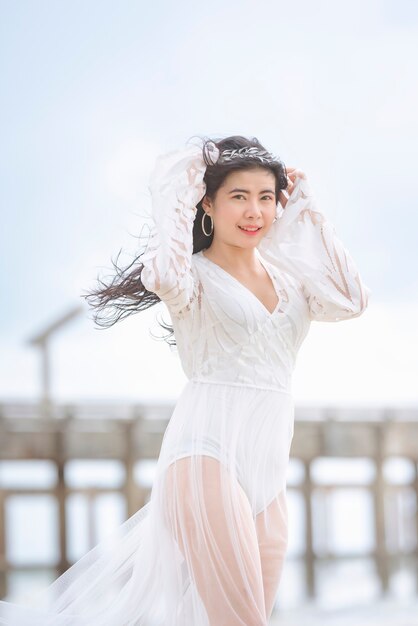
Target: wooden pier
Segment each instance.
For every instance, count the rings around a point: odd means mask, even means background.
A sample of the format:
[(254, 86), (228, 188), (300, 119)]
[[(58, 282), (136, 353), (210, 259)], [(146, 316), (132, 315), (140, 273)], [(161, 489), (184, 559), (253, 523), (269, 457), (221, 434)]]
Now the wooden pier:
[[(60, 576), (71, 564), (69, 560), (65, 509), (68, 496), (75, 493), (85, 493), (92, 509), (97, 497), (104, 493), (122, 493), (126, 504), (126, 518), (130, 516), (148, 501), (150, 488), (139, 485), (134, 478), (134, 466), (139, 461), (158, 457), (164, 431), (174, 407), (170, 405), (150, 405), (121, 406), (105, 404), (92, 406), (61, 405), (54, 407), (51, 416), (47, 418), (40, 417), (36, 404), (0, 404), (0, 461), (47, 460), (56, 465), (57, 483), (49, 489), (4, 488), (0, 490), (0, 598), (7, 595), (9, 574), (16, 571), (40, 570), (29, 565), (11, 565), (6, 557), (6, 536), (12, 529), (7, 529), (5, 511), (7, 499), (15, 495), (49, 495), (56, 499), (58, 506), (60, 559), (50, 566)], [(351, 486), (345, 481), (343, 485), (337, 481), (315, 483), (311, 469), (317, 458), (357, 458), (370, 459), (375, 467), (374, 479), (364, 484), (352, 483), (354, 488), (368, 490), (372, 497), (374, 514), (375, 548), (369, 557), (373, 558), (383, 595), (388, 589), (391, 570), (407, 558), (412, 564), (418, 582), (418, 540), (409, 552), (388, 550), (386, 541), (388, 510), (392, 501), (391, 494), (402, 489), (412, 490), (415, 495), (415, 529), (418, 536), (418, 410), (383, 410), (296, 407), (295, 431), (290, 457), (300, 460), (304, 468), (304, 478), (298, 485), (288, 485), (288, 491), (295, 489), (303, 496), (306, 515), (305, 551), (302, 555), (308, 598), (316, 598), (316, 561), (355, 557), (356, 555), (316, 554), (313, 544), (312, 498), (314, 491), (323, 490), (330, 492)], [(72, 488), (65, 483), (65, 464), (70, 460), (118, 460), (125, 467), (125, 479), (122, 487)], [(414, 474), (410, 482), (399, 484), (389, 483), (385, 478), (383, 464), (390, 457), (401, 457), (410, 461), (414, 468)]]

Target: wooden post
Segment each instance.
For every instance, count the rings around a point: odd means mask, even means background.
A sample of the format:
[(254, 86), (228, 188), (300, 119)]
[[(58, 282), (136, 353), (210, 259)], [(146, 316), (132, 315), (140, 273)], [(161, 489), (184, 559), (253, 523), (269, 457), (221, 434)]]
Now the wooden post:
[(66, 426), (67, 420), (64, 420), (58, 424), (56, 435), (56, 463), (58, 480), (56, 490), (56, 495), (58, 506), (59, 530), (59, 547), (60, 559), (58, 565), (58, 575), (64, 573), (69, 568), (67, 545), (66, 505), (66, 501), (65, 466), (65, 450)]
[(311, 598), (315, 597), (316, 593), (315, 566), (315, 556), (313, 548), (313, 532), (312, 499), (311, 463), (312, 461), (308, 460), (304, 461), (305, 473), (305, 483), (303, 489), (303, 494), (305, 506), (305, 514), (306, 530), (305, 539), (306, 543), (305, 560), (305, 573), (307, 596)]
[(8, 588), (7, 567), (6, 561), (5, 526), (5, 502), (6, 500), (4, 492), (0, 489), (0, 599), (6, 596), (8, 592)]
[(416, 459), (414, 463), (415, 473), (414, 487), (415, 495), (415, 519), (416, 535), (415, 558), (415, 569), (416, 573), (415, 580), (415, 585), (418, 594), (418, 463)]
[(137, 489), (135, 484), (134, 475), (135, 453), (135, 442), (133, 437), (135, 425), (135, 421), (131, 421), (125, 423), (125, 465), (126, 475), (124, 488), (125, 496), (127, 518), (131, 517), (137, 510), (136, 499), (136, 493)]
[(381, 584), (381, 588), (383, 592), (387, 592), (389, 585), (389, 572), (386, 542), (385, 519), (385, 483), (383, 471), (384, 454), (383, 456), (385, 437), (385, 422), (376, 424), (376, 434), (377, 442), (375, 462), (376, 468), (376, 477), (373, 491), (374, 501), (374, 515), (376, 543), (375, 556), (375, 561), (378, 574)]

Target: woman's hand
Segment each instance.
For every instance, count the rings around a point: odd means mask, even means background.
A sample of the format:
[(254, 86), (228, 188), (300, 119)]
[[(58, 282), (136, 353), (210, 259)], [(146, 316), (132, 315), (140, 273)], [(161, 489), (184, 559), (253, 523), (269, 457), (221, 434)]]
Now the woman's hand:
[(279, 198), (281, 205), (285, 208), (289, 197), (293, 190), (296, 182), (296, 178), (299, 177), (306, 179), (306, 174), (301, 170), (294, 167), (287, 167), (286, 170), (288, 185), (284, 191), (280, 191)]

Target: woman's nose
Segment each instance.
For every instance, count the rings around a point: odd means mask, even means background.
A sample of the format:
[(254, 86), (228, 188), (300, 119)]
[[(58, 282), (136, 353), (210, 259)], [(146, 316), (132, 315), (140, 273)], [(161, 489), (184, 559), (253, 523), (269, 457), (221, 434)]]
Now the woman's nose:
[(247, 207), (246, 205), (246, 209), (245, 214), (248, 216), (252, 216), (257, 217), (261, 215), (261, 208), (258, 201), (254, 200), (255, 201), (249, 201)]

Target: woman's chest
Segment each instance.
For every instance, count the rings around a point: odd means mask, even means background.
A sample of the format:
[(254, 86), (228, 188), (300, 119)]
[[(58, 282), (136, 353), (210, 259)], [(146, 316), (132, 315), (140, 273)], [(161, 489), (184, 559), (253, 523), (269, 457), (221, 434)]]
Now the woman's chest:
[(301, 331), (308, 318), (308, 305), (301, 286), (293, 277), (277, 270), (270, 264), (268, 270), (268, 276), (258, 285), (254, 282), (249, 282), (245, 284), (233, 276), (213, 264), (204, 264), (198, 263), (195, 268), (195, 279), (199, 284), (199, 309), (201, 318), (202, 330), (226, 328), (228, 332), (243, 337), (264, 328), (277, 332), (285, 332), (292, 328), (300, 327)]

